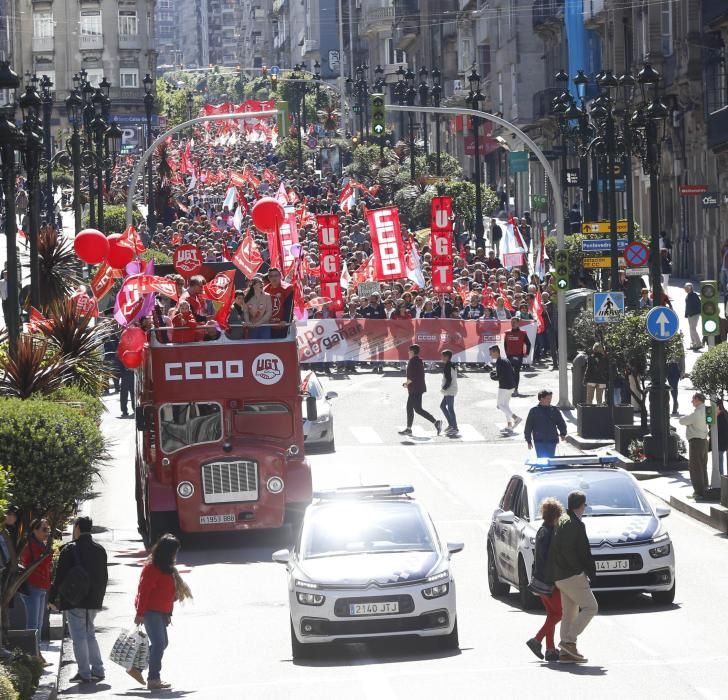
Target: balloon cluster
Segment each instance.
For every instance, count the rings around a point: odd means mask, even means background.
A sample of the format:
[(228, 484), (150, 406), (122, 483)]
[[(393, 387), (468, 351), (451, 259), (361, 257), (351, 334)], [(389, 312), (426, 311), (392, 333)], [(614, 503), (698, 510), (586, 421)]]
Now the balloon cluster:
[(134, 259), (134, 250), (129, 246), (121, 243), (122, 234), (113, 234), (107, 237), (99, 230), (89, 228), (79, 232), (74, 239), (74, 248), (78, 258), (89, 264), (94, 265), (106, 261), (111, 268), (118, 269), (123, 269)]
[(117, 350), (117, 355), (122, 364), (129, 369), (134, 369), (140, 366), (142, 362), (142, 352), (146, 339), (146, 334), (144, 330), (138, 327), (129, 327), (122, 332)]

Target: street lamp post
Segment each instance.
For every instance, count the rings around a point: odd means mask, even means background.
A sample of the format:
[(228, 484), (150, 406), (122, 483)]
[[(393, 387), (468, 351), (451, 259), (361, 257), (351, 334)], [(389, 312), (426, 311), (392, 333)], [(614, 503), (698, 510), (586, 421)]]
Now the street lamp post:
[(15, 203), (15, 178), (16, 174), (15, 153), (22, 137), (14, 123), (14, 107), (15, 93), (21, 82), (7, 61), (1, 61), (0, 66), (0, 94), (8, 94), (8, 102), (4, 109), (0, 110), (0, 150), (3, 192), (5, 200), (5, 219), (4, 223), (7, 249), (7, 266), (6, 270), (7, 290), (7, 316), (6, 321), (10, 351), (14, 352), (17, 346), (17, 340), (20, 330), (18, 262), (17, 251), (17, 225)]
[(320, 71), (321, 66), (320, 62), (316, 60), (313, 65), (314, 71), (313, 80), (314, 78), (315, 98), (314, 111), (315, 115), (318, 115), (319, 104), (320, 100), (320, 83), (322, 79)]
[[(428, 72), (424, 66), (419, 69), (420, 83), (418, 88), (421, 106), (427, 107), (428, 103), (430, 90), (427, 82)], [(427, 119), (427, 112), (423, 111), (422, 118), (423, 139), (424, 153), (426, 157), (429, 151), (428, 144)]]
[[(436, 160), (436, 175), (441, 177), (441, 151), (440, 116), (437, 112), (435, 115), (435, 138)], [(432, 71), (433, 86), (431, 92), (434, 106), (439, 108), (442, 92), (442, 88), (440, 83), (441, 75), (439, 70), (436, 66)]]
[[(81, 95), (84, 102), (83, 117), (83, 121), (85, 137), (85, 151), (93, 151), (93, 131), (91, 125), (94, 116), (93, 111), (92, 98), (96, 91), (86, 79), (86, 70), (80, 71), (81, 81)], [(87, 172), (88, 186), (89, 210), (89, 223), (92, 228), (96, 228), (97, 224), (96, 217), (94, 179), (94, 171), (93, 164), (89, 161), (89, 168)]]
[(104, 97), (100, 88), (98, 88), (92, 100), (94, 111), (94, 117), (91, 124), (94, 138), (95, 152), (94, 164), (96, 169), (96, 173), (98, 204), (98, 226), (99, 230), (104, 231), (105, 224), (104, 215), (103, 186), (102, 187), (103, 173), (104, 153), (103, 149), (104, 145), (104, 134), (107, 128), (107, 124), (103, 117), (103, 109)]
[(53, 83), (47, 75), (43, 75), (40, 82), (43, 110), (44, 155), (46, 167), (46, 183), (45, 190), (47, 223), (54, 226), (55, 220), (54, 194), (53, 175), (51, 132), (51, 120), (53, 104), (53, 94), (51, 90)]
[[(480, 118), (473, 115), (472, 120), (474, 140), (475, 179), (476, 197), (476, 217), (474, 229), (476, 240), (476, 245), (481, 248), (484, 244), (484, 231), (481, 186), (481, 171), (479, 137), (479, 126)], [(472, 110), (480, 110), (479, 103), (485, 99), (480, 90), (480, 77), (474, 67), (468, 78), (470, 85), (470, 91), (468, 96), (465, 101)]]
[(76, 88), (74, 89), (66, 100), (66, 105), (69, 121), (72, 127), (71, 144), (71, 156), (73, 175), (73, 202), (75, 235), (82, 229), (82, 218), (80, 172), (81, 148), (79, 128), (82, 119), (83, 101)]
[(40, 125), (38, 115), (42, 106), (41, 99), (37, 91), (36, 86), (38, 80), (34, 75), (26, 87), (25, 92), (19, 100), (23, 118), (23, 142), (22, 153), (27, 179), (29, 197), (28, 218), (28, 231), (30, 274), (31, 280), (30, 295), (31, 305), (37, 309), (40, 305), (40, 274), (38, 250), (38, 240), (40, 224), (40, 161), (43, 145), (43, 136), (39, 133)]
[[(147, 125), (147, 149), (153, 141), (152, 132), (152, 114), (155, 103), (154, 95), (152, 94), (153, 80), (148, 72), (143, 81), (144, 88), (145, 92), (144, 101)], [(155, 203), (153, 167), (153, 158), (150, 158), (148, 169), (148, 188), (147, 203), (148, 207), (147, 224), (147, 230), (152, 237), (156, 228)]]
[[(298, 167), (299, 171), (303, 171), (303, 156), (302, 131), (301, 110), (303, 97), (299, 82), (294, 83), (294, 88), (296, 96), (296, 124), (298, 155)], [(300, 80), (302, 76), (299, 76), (300, 65), (296, 64), (294, 67), (294, 71), (291, 76), (294, 81)]]
[[(662, 298), (661, 271), (659, 242), (660, 228), (658, 175), (660, 170), (661, 149), (660, 145), (663, 137), (667, 110), (659, 97), (660, 74), (646, 62), (636, 78), (642, 91), (644, 111), (635, 115), (632, 120), (632, 126), (639, 130), (636, 135), (637, 150), (642, 162), (643, 171), (649, 176), (650, 188), (650, 277), (654, 306), (659, 305)], [(650, 413), (650, 434), (646, 436), (644, 441), (646, 454), (650, 457), (661, 459), (664, 468), (675, 449), (670, 435), (669, 414), (669, 389), (666, 383), (666, 363), (665, 342), (653, 340), (651, 350), (649, 399)]]
[(191, 91), (186, 91), (186, 101), (188, 117), (188, 120), (191, 120), (193, 117), (193, 113), (194, 99), (193, 95)]
[[(416, 178), (416, 164), (415, 160), (416, 152), (414, 124), (414, 112), (409, 112), (409, 140), (410, 162), (410, 176), (413, 184)], [(409, 68), (404, 76), (407, 82), (406, 97), (406, 102), (408, 106), (414, 106), (417, 94), (417, 91), (414, 86), (415, 76), (414, 72)]]
[[(384, 70), (381, 65), (378, 65), (374, 70), (375, 78), (374, 89), (374, 93), (380, 94), (384, 94), (384, 91), (386, 84), (383, 76)], [(379, 134), (380, 159), (383, 160), (384, 152), (385, 133)]]
[[(394, 91), (396, 97), (399, 105), (406, 105), (406, 93), (407, 91), (405, 79), (406, 71), (401, 65), (396, 72), (398, 79)], [(400, 112), (399, 119), (400, 139), (404, 140), (405, 135), (404, 112)]]

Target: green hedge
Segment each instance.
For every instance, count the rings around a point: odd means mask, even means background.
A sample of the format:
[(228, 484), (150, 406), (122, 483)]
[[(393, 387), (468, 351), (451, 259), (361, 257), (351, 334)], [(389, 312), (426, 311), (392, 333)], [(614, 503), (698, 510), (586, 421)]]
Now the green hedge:
[[(104, 233), (108, 235), (116, 233), (122, 233), (126, 228), (126, 205), (118, 205), (106, 204), (104, 207)], [(135, 207), (133, 210), (132, 219), (134, 226), (138, 228), (140, 224), (144, 219), (140, 211)], [(89, 214), (87, 210), (83, 217), (83, 227), (89, 226)]]
[(57, 520), (70, 513), (77, 500), (88, 494), (99, 465), (107, 456), (104, 438), (96, 422), (76, 408), (46, 400), (23, 401), (18, 399), (2, 399), (0, 403), (0, 463), (5, 465), (14, 473), (13, 500), (25, 513), (50, 514)]
[(43, 398), (50, 401), (65, 404), (80, 404), (79, 409), (83, 415), (94, 420), (96, 423), (100, 423), (102, 417), (106, 409), (101, 399), (73, 386), (66, 386), (56, 390)]
[(30, 700), (38, 686), (39, 681), (43, 671), (43, 662), (37, 657), (33, 657), (16, 649), (10, 658), (0, 664), (0, 700), (7, 698), (14, 700)]

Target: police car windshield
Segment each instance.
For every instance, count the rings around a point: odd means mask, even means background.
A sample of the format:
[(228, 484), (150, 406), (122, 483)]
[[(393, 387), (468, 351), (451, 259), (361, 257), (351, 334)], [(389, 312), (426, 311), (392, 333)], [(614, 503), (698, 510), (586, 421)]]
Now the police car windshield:
[(628, 476), (616, 470), (562, 470), (540, 473), (535, 480), (534, 503), (538, 513), (542, 501), (548, 497), (555, 497), (566, 507), (569, 492), (576, 490), (584, 491), (587, 498), (587, 508), (584, 516), (650, 515), (651, 511), (645, 499)]
[(418, 507), (411, 503), (399, 501), (359, 502), (347, 500), (315, 507), (307, 515), (302, 534), (301, 551), (303, 559), (369, 553), (387, 553), (409, 551), (434, 552), (435, 537), (428, 522)]

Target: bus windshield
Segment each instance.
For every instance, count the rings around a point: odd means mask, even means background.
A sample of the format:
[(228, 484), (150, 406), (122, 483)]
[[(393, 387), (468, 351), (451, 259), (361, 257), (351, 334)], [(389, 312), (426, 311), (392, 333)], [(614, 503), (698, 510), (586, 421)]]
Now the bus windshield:
[(173, 403), (163, 404), (159, 410), (160, 441), (162, 451), (169, 454), (192, 445), (219, 441), (222, 437), (222, 412), (220, 404), (208, 402), (191, 402), (189, 403)]

